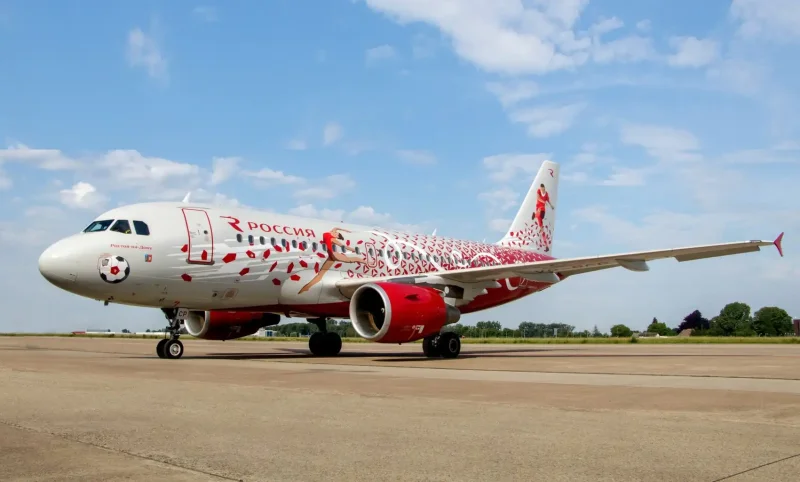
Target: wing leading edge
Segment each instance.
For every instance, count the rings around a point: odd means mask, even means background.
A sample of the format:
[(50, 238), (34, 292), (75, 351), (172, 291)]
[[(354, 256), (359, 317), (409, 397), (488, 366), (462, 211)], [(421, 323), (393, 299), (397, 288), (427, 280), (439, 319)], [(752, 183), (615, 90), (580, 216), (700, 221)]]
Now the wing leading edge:
[(361, 285), (372, 282), (387, 281), (437, 285), (485, 283), (515, 277), (521, 277), (535, 281), (555, 283), (568, 276), (615, 267), (621, 267), (634, 271), (649, 271), (648, 261), (670, 258), (683, 262), (760, 251), (763, 246), (775, 245), (781, 257), (783, 256), (782, 244), (783, 232), (774, 241), (758, 240), (702, 245), (678, 248), (561, 259), (506, 265), (448, 270), (415, 275), (401, 275), (390, 277), (377, 277), (340, 280), (335, 284), (345, 296), (349, 296)]

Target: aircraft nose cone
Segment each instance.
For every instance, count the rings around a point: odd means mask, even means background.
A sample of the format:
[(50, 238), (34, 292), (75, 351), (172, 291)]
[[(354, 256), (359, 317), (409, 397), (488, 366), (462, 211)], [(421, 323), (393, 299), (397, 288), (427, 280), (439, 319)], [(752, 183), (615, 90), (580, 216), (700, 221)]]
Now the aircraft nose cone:
[(77, 264), (73, 257), (65, 250), (60, 248), (59, 243), (56, 243), (45, 250), (40, 256), (38, 262), (39, 270), (43, 277), (53, 284), (58, 286), (76, 281), (77, 277)]

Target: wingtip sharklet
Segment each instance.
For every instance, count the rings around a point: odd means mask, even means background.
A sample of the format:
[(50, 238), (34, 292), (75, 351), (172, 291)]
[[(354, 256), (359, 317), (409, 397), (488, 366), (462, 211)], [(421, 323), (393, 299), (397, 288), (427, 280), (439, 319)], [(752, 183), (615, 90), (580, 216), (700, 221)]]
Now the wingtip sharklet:
[(780, 256), (783, 257), (784, 255), (782, 245), (782, 240), (785, 232), (781, 232), (778, 236), (773, 242), (773, 243), (776, 247), (778, 251)]

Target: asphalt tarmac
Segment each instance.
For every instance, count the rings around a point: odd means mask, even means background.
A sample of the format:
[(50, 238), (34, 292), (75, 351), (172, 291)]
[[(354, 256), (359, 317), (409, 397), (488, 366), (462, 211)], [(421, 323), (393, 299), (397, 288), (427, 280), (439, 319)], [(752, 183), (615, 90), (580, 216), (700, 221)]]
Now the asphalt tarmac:
[(800, 345), (464, 345), (459, 360), (428, 360), (417, 345), (345, 344), (338, 358), (310, 358), (305, 343), (185, 341), (186, 353), (181, 360), (161, 360), (155, 354), (156, 340), (89, 338), (0, 337), (0, 480), (161, 481), (231, 480), (308, 481), (795, 481), (800, 475)]

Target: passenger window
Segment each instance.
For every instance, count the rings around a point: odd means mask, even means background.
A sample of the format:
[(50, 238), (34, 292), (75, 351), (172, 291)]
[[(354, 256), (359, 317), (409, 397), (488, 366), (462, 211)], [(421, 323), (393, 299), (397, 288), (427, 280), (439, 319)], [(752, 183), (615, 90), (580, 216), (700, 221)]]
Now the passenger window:
[(288, 247), (288, 244), (285, 238), (282, 238), (281, 240), (281, 244), (284, 248)]
[(408, 260), (410, 256), (408, 252), (404, 252), (403, 255), (404, 259)]
[(237, 234), (236, 237), (237, 242), (241, 243), (243, 240), (243, 238), (241, 234)]
[(131, 228), (129, 222), (126, 220), (117, 220), (114, 224), (110, 229), (112, 231), (121, 233), (126, 234), (131, 234)]
[(360, 249), (357, 245), (357, 247), (355, 247), (355, 252), (356, 254), (360, 254)]
[(143, 222), (138, 220), (134, 220), (133, 223), (135, 230), (137, 235), (144, 235), (146, 236), (150, 234), (149, 228), (147, 224)]
[(372, 248), (368, 248), (368, 252), (371, 257), (374, 253)]
[(293, 248), (297, 248), (298, 246), (298, 245), (297, 241), (293, 239), (291, 243), (291, 244)]
[(90, 224), (83, 232), (87, 233), (90, 232), (98, 232), (105, 231), (112, 224), (113, 220), (103, 220), (99, 221), (95, 221)]
[(326, 244), (321, 244), (320, 246), (321, 250), (327, 252), (328, 249)]
[(316, 252), (318, 248), (318, 246), (316, 242), (312, 242), (312, 251)]
[(251, 246), (254, 245), (254, 237), (253, 235), (249, 235), (248, 238), (248, 242)]
[(266, 244), (266, 240), (264, 236), (260, 236), (259, 241), (261, 245), (265, 245)]

